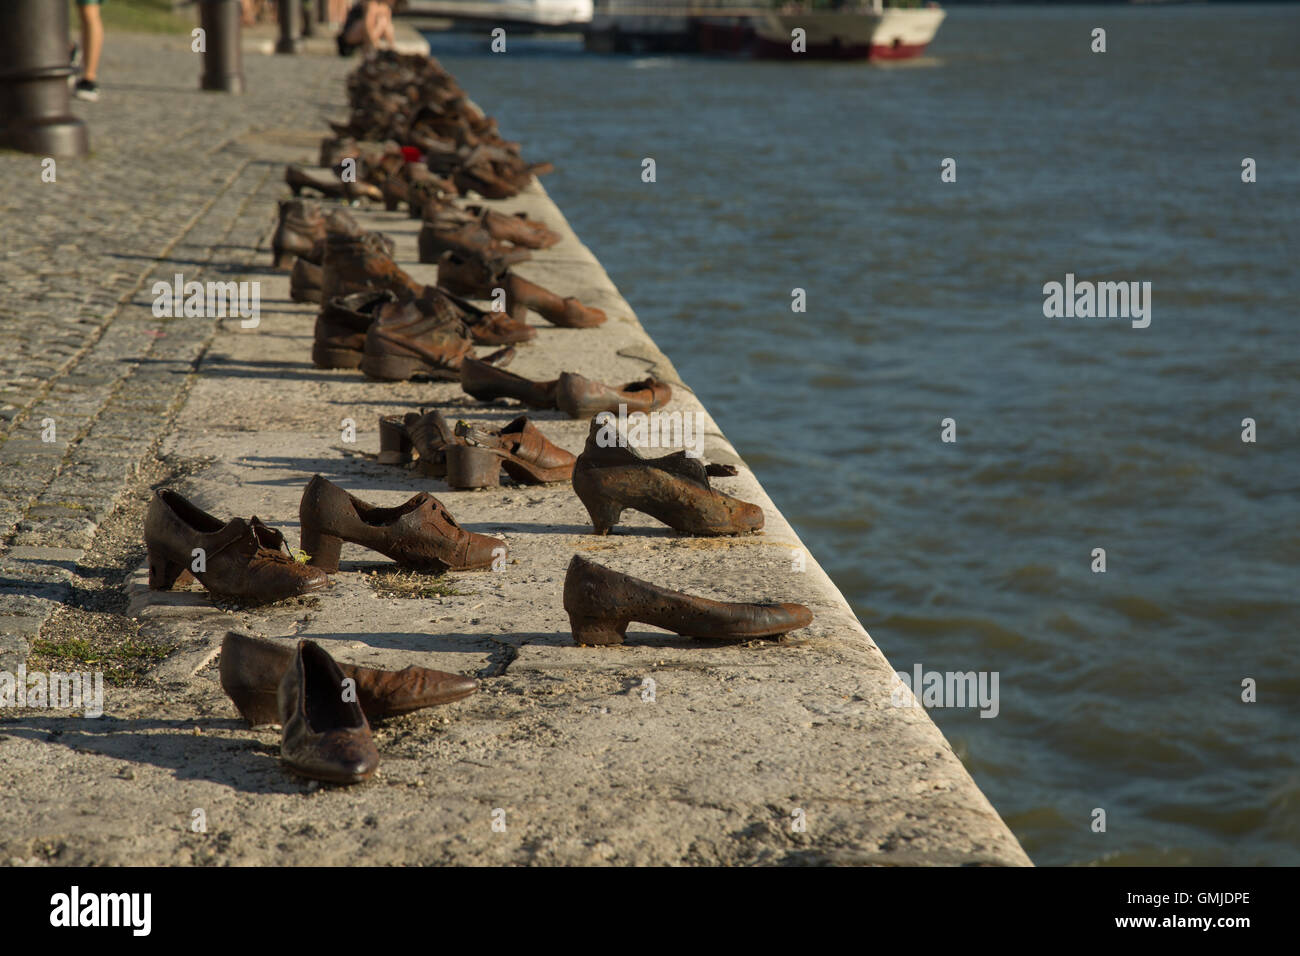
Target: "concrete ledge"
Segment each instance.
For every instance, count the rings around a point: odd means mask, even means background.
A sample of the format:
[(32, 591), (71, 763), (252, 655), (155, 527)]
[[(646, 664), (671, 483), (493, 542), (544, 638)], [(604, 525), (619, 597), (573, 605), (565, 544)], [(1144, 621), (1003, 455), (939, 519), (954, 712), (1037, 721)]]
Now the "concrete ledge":
[[(596, 330), (540, 329), (510, 368), (531, 378), (551, 378), (565, 369), (619, 384), (651, 373), (674, 384), (670, 410), (705, 414), (706, 460), (737, 463), (741, 473), (717, 486), (763, 507), (768, 525), (760, 536), (723, 540), (678, 538), (650, 518), (630, 512), (610, 538), (593, 537), (586, 512), (568, 485), (461, 492), (375, 461), (378, 416), (435, 405), (450, 417), (501, 425), (523, 411), (511, 402), (482, 407), (450, 383), (375, 383), (358, 373), (316, 370), (309, 361), (314, 309), (289, 302), (284, 274), (262, 274), (262, 326), (249, 332), (228, 321), (214, 341), (164, 453), (215, 462), (187, 481), (198, 504), (223, 516), (257, 514), (297, 540), (297, 501), (308, 478), (317, 471), (366, 500), (394, 505), (420, 489), (439, 496), (465, 528), (505, 536), (511, 551), (506, 570), (445, 576), (460, 593), (425, 601), (380, 597), (368, 575), (389, 565), (383, 557), (345, 544), (342, 572), (321, 595), (254, 612), (210, 609), (203, 591), (166, 594), (133, 588), (131, 612), (182, 643), (182, 650), (154, 673), (161, 685), (186, 686), (207, 712), (235, 716), (206, 665), (227, 625), (284, 638), (310, 637), (344, 660), (397, 669), (412, 663), (483, 676), (484, 691), (458, 704), (395, 721), (378, 734), (383, 761), (378, 783), (343, 791), (319, 790), (307, 809), (293, 802), (301, 787), (261, 757), (249, 786), (260, 795), (238, 803), (242, 834), (229, 849), (231, 862), (728, 864), (732, 863), (1029, 864), (1026, 856), (924, 711), (891, 706), (892, 669), (834, 586), (612, 283), (539, 185), (497, 208), (525, 211), (563, 234), (563, 242), (517, 268), (531, 280), (604, 309), (611, 321)], [(814, 608), (815, 624), (778, 642), (715, 646), (634, 624), (624, 647), (575, 647), (560, 597), (565, 569), (575, 551), (658, 584), (724, 600), (796, 600)], [(364, 211), (357, 218), (396, 239), (398, 261), (419, 279), (432, 282), (437, 269), (415, 263), (417, 223), (400, 214)], [(248, 758), (231, 753), (201, 781), (210, 818), (230, 802), (221, 783), (249, 774)], [(309, 858), (301, 846), (265, 848), (261, 835), (306, 812), (316, 833)], [(575, 453), (582, 448), (588, 423), (541, 411), (530, 414), (550, 438)], [(370, 812), (384, 821), (360, 846), (348, 829)], [(228, 731), (276, 749), (273, 732)], [(343, 419), (356, 422), (357, 443), (342, 442)], [(131, 859), (151, 859), (146, 835)], [(494, 811), (504, 811), (505, 832), (491, 829)], [(805, 571), (794, 570), (797, 552), (805, 552)]]

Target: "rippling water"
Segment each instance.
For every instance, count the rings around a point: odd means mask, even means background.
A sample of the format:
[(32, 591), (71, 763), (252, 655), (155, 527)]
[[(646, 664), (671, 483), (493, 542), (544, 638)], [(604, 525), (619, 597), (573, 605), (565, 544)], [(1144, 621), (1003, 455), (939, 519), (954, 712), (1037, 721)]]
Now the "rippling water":
[[(491, 55), (464, 38), (436, 38), (434, 51), (531, 156), (557, 162), (545, 185), (846, 595), (877, 642), (899, 670), (998, 671), (1002, 706), (996, 720), (953, 709), (930, 712), (1037, 863), (1300, 864), (1300, 507), (1298, 366), (1300, 358), (1300, 8), (1204, 7), (953, 10), (925, 60), (904, 66), (588, 56), (573, 42), (512, 38), (508, 55)], [(1065, 276), (1152, 282), (1152, 326), (1136, 330), (1124, 319), (1044, 319), (1042, 285)], [(1107, 54), (1088, 51), (1093, 27), (1107, 29)], [(940, 183), (942, 158), (957, 159), (957, 183)], [(1242, 157), (1256, 159), (1259, 182), (1241, 183)], [(658, 182), (641, 183), (641, 159), (656, 159)], [(1258, 681), (1258, 703), (1240, 701), (1242, 679)], [(1258, 443), (1239, 440), (1244, 417), (1258, 422)], [(807, 290), (808, 313), (791, 313), (793, 288)], [(956, 419), (957, 443), (940, 442), (940, 421)], [(1107, 833), (1090, 831), (1094, 807), (1107, 810)], [(1107, 552), (1106, 574), (1090, 572), (1095, 547)]]

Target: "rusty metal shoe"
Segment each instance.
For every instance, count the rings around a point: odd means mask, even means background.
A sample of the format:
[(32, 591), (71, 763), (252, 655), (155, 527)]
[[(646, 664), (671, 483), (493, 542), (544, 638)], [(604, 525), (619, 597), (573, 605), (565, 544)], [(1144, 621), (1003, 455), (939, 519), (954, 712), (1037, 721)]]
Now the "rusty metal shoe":
[(572, 475), (573, 488), (590, 515), (596, 535), (606, 535), (617, 524), (623, 511), (629, 508), (650, 515), (678, 532), (695, 536), (718, 536), (742, 534), (760, 530), (765, 523), (762, 508), (711, 488), (706, 467), (700, 460), (681, 452), (647, 460), (631, 447), (623, 447), (626, 438), (618, 433), (617, 422), (612, 415), (593, 418), (584, 450), (577, 460)]
[(484, 401), (491, 401), (498, 398), (514, 398), (536, 409), (556, 409), (556, 380), (538, 382), (467, 356), (462, 362), (460, 368), (460, 380), (463, 391), (475, 398)]
[(382, 201), (383, 197), (382, 192), (372, 184), (360, 181), (346, 182), (342, 180), (331, 170), (310, 170), (298, 164), (288, 164), (285, 171), (285, 180), (295, 197), (300, 196), (303, 189), (311, 189), (325, 196), (353, 201), (364, 199)]
[(312, 592), (328, 584), (327, 576), (292, 559), (282, 534), (254, 517), (249, 522), (239, 517), (224, 523), (171, 490), (158, 490), (151, 501), (144, 521), (144, 535), (148, 558), (150, 588), (164, 590), (196, 579), (215, 596), (245, 604), (268, 603)]
[(322, 271), (320, 266), (313, 264), (300, 256), (295, 261), (291, 271), (289, 284), (290, 298), (296, 302), (320, 303), (322, 299)]
[(436, 285), (426, 287), (420, 298), (424, 301), (423, 308), (455, 316), (467, 326), (476, 345), (511, 345), (533, 340), (537, 335), (536, 329), (500, 311), (482, 309)]
[(366, 334), (380, 309), (397, 301), (395, 295), (387, 290), (363, 292), (330, 300), (324, 304), (316, 319), (312, 352), (313, 363), (317, 368), (332, 369), (359, 369), (363, 357)]
[[(575, 456), (554, 444), (525, 416), (520, 416), (498, 431), (479, 428), (462, 421), (457, 423), (454, 432), (460, 443), (447, 447), (448, 476), (458, 473), (467, 477), (473, 473), (472, 460), (476, 454), (489, 453), (499, 458), (499, 465), (512, 479), (521, 484), (535, 485), (570, 480), (576, 460)], [(471, 483), (457, 483), (448, 478), (451, 487), (481, 487)], [(461, 459), (469, 459), (464, 465), (460, 464)]]
[(608, 319), (602, 310), (584, 305), (575, 297), (561, 297), (513, 272), (507, 272), (500, 280), (505, 291), (506, 310), (512, 315), (522, 318), (528, 310), (535, 311), (552, 324), (564, 328), (592, 328), (601, 325)]
[(778, 636), (811, 624), (814, 615), (808, 607), (795, 603), (749, 603), (716, 601), (665, 588), (612, 570), (575, 554), (570, 563), (564, 584), (563, 601), (575, 643), (582, 645), (602, 645), (623, 644), (627, 625), (633, 621), (658, 627), (691, 638), (736, 641)]
[(278, 716), (282, 727), (281, 760), (290, 769), (306, 777), (341, 784), (357, 783), (369, 778), (378, 767), (379, 757), (365, 714), (355, 698), (345, 692), (343, 673), (335, 661), (315, 642), (303, 640), (299, 642), (281, 679), (277, 694)]
[(446, 381), (458, 380), (460, 366), (465, 357), (473, 354), (473, 338), (463, 322), (456, 316), (437, 309), (425, 298), (385, 305), (366, 332), (360, 369), (368, 377), (384, 381), (404, 381), (418, 375)]
[(420, 295), (425, 287), (398, 267), (381, 243), (368, 236), (329, 235), (326, 240), (321, 269), (321, 295), (327, 300), (366, 291), (388, 289), (401, 299), (413, 298)]
[(401, 416), (381, 416), (379, 423), (380, 447), (378, 458), (380, 464), (403, 465), (416, 461), (418, 472), (424, 476), (441, 478), (447, 474), (446, 453), (448, 446), (459, 444), (454, 429), (439, 411), (422, 409), (419, 413), (411, 412)]
[(495, 295), (499, 289), (504, 296), (505, 311), (516, 320), (522, 320), (530, 308), (552, 324), (568, 328), (592, 328), (602, 324), (608, 319), (602, 310), (585, 306), (575, 297), (562, 298), (511, 271), (512, 260), (509, 255), (490, 250), (466, 249), (445, 251), (438, 260), (438, 285), (460, 295), (483, 297)]
[[(220, 652), (219, 669), (221, 686), (240, 714), (253, 726), (277, 723), (279, 719), (277, 696), (283, 675), (293, 662), (295, 647), (232, 630), (225, 635)], [(344, 677), (355, 680), (357, 700), (368, 721), (372, 722), (464, 699), (480, 688), (476, 678), (413, 666), (395, 672), (336, 662)]]
[[(482, 256), (499, 261), (506, 266), (531, 259), (531, 253), (526, 249), (514, 247), (498, 242), (479, 222), (440, 217), (424, 221), (417, 239), (418, 258), (421, 263), (439, 263), (443, 253), (451, 252), (461, 260)], [(464, 283), (462, 287), (469, 288), (469, 283)]]
[(544, 249), (552, 246), (560, 241), (561, 236), (547, 228), (543, 223), (528, 219), (527, 214), (522, 212), (509, 215), (475, 205), (468, 205), (464, 211), (472, 215), (481, 222), (493, 239), (511, 242), (518, 246), (534, 249)]
[(279, 270), (286, 258), (296, 256), (303, 257), (312, 262), (318, 262), (317, 243), (323, 242), (327, 234), (326, 218), (318, 203), (300, 199), (280, 200), (278, 207), (278, 223), (272, 239), (273, 268)]
[(556, 407), (576, 419), (586, 419), (602, 411), (616, 412), (624, 405), (628, 414), (639, 411), (647, 412), (663, 407), (671, 398), (671, 386), (652, 378), (626, 384), (616, 388), (574, 373), (564, 372), (556, 382)]
[(303, 550), (310, 556), (310, 565), (331, 573), (337, 572), (342, 541), (349, 541), (385, 555), (404, 568), (434, 573), (488, 568), (497, 556), (505, 556), (505, 543), (500, 539), (466, 531), (458, 525), (442, 503), (428, 493), (420, 493), (397, 507), (377, 507), (357, 498), (317, 474), (307, 485), (300, 506)]

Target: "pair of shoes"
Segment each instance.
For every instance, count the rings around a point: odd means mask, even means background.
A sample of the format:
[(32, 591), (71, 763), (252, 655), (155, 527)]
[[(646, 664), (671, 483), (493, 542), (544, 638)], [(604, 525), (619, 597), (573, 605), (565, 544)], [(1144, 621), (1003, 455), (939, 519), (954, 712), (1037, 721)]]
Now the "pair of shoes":
[(439, 500), (423, 491), (397, 507), (379, 507), (357, 498), (317, 474), (305, 488), (299, 511), (303, 549), (309, 556), (309, 565), (333, 574), (338, 571), (341, 546), (344, 540), (384, 554), (403, 567), (437, 574), (487, 568), (507, 554), (504, 540), (463, 530)]
[(687, 637), (708, 639), (739, 640), (778, 636), (809, 625), (813, 619), (812, 611), (804, 605), (793, 603), (760, 603), (720, 602), (661, 587), (602, 566), (575, 554), (568, 568), (563, 593), (563, 604), (568, 614), (575, 643), (583, 645), (610, 645), (623, 643), (627, 625), (633, 621), (652, 625)]
[[(223, 641), (219, 662), (220, 684), (240, 713), (252, 726), (280, 723), (276, 694), (281, 680), (293, 661), (294, 647), (231, 630)], [(368, 720), (372, 722), (459, 700), (472, 695), (479, 687), (478, 679), (412, 666), (396, 672), (339, 663), (343, 676), (354, 680), (357, 702)]]
[(302, 776), (338, 784), (354, 784), (371, 778), (379, 764), (379, 754), (370, 731), (370, 721), (464, 698), (477, 690), (478, 680), (411, 666), (397, 673), (338, 664), (324, 649), (311, 640), (300, 640), (293, 649), (231, 631), (223, 641), (220, 664), (221, 686), (252, 726), (278, 722), (281, 726), (281, 761)]
[(627, 508), (650, 515), (676, 531), (695, 536), (719, 536), (752, 533), (762, 529), (765, 517), (760, 507), (711, 488), (709, 475), (734, 475), (735, 469), (729, 466), (706, 466), (700, 459), (678, 452), (657, 458), (645, 459), (618, 434), (611, 439), (608, 429), (618, 430), (612, 416), (597, 415), (592, 421), (584, 450), (577, 458), (572, 474), (573, 489), (590, 515), (595, 535), (607, 535)]
[(584, 419), (603, 411), (617, 412), (622, 406), (628, 414), (639, 411), (647, 412), (663, 407), (671, 398), (671, 386), (651, 378), (614, 387), (574, 373), (564, 372), (556, 380), (534, 381), (468, 357), (460, 365), (460, 380), (463, 391), (477, 399), (488, 402), (498, 398), (514, 398), (536, 409), (559, 409), (574, 418)]
[(171, 490), (159, 490), (154, 496), (146, 513), (144, 529), (151, 589), (165, 590), (196, 579), (215, 596), (245, 604), (269, 603), (313, 591), (328, 585), (327, 576), (320, 570), (298, 562), (290, 554), (282, 534), (254, 517), (248, 521), (238, 517), (224, 523)]
[(77, 81), (73, 91), (76, 98), (83, 101), (94, 102), (98, 101), (100, 97), (99, 84), (95, 81), (82, 78)]
[(474, 427), (462, 421), (453, 428), (438, 410), (423, 410), (419, 413), (381, 417), (379, 423), (380, 444), (379, 463), (405, 465), (414, 461), (418, 472), (426, 477), (444, 478), (452, 489), (473, 489), (498, 486), (502, 469), (518, 483), (532, 485), (570, 480), (576, 457), (550, 442), (526, 416), (517, 418), (498, 431)]
[(585, 306), (575, 297), (561, 297), (511, 271), (511, 263), (507, 258), (473, 250), (457, 251), (448, 249), (438, 260), (438, 285), (454, 293), (474, 297), (492, 297), (498, 288), (504, 291), (505, 311), (513, 317), (522, 320), (530, 308), (551, 323), (563, 328), (592, 328), (602, 324), (608, 319), (602, 310)]

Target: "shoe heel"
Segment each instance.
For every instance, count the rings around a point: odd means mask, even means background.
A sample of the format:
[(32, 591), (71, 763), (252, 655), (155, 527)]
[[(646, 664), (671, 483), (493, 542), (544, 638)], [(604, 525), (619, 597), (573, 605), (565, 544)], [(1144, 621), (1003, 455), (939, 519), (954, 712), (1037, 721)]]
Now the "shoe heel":
[(156, 590), (169, 590), (178, 583), (184, 584), (193, 579), (187, 566), (163, 557), (152, 550), (148, 550), (147, 555), (149, 574), (149, 588)]
[(378, 463), (390, 465), (402, 465), (413, 461), (411, 440), (403, 422), (381, 417), (379, 423), (380, 450), (378, 456)]
[(317, 368), (326, 369), (356, 369), (360, 366), (362, 359), (362, 353), (356, 349), (335, 348), (314, 343), (312, 351), (312, 361)]
[(621, 645), (624, 640), (626, 624), (621, 625), (610, 619), (571, 615), (570, 620), (572, 636), (577, 644), (598, 646)]
[(361, 360), (359, 368), (367, 377), (384, 381), (406, 381), (423, 369), (423, 363), (418, 359), (387, 355), (376, 355), (365, 353)]
[(598, 492), (585, 488), (580, 490), (576, 481), (573, 488), (589, 514), (596, 535), (607, 535), (612, 528), (617, 525), (624, 509), (617, 501), (606, 497)]
[(462, 445), (451, 445), (446, 450), (446, 482), (452, 489), (473, 489), (499, 486), (502, 461), (501, 456), (485, 448)]
[(313, 529), (304, 528), (301, 537), (301, 548), (309, 557), (309, 565), (331, 573), (338, 571), (342, 541), (339, 537), (322, 533)]

